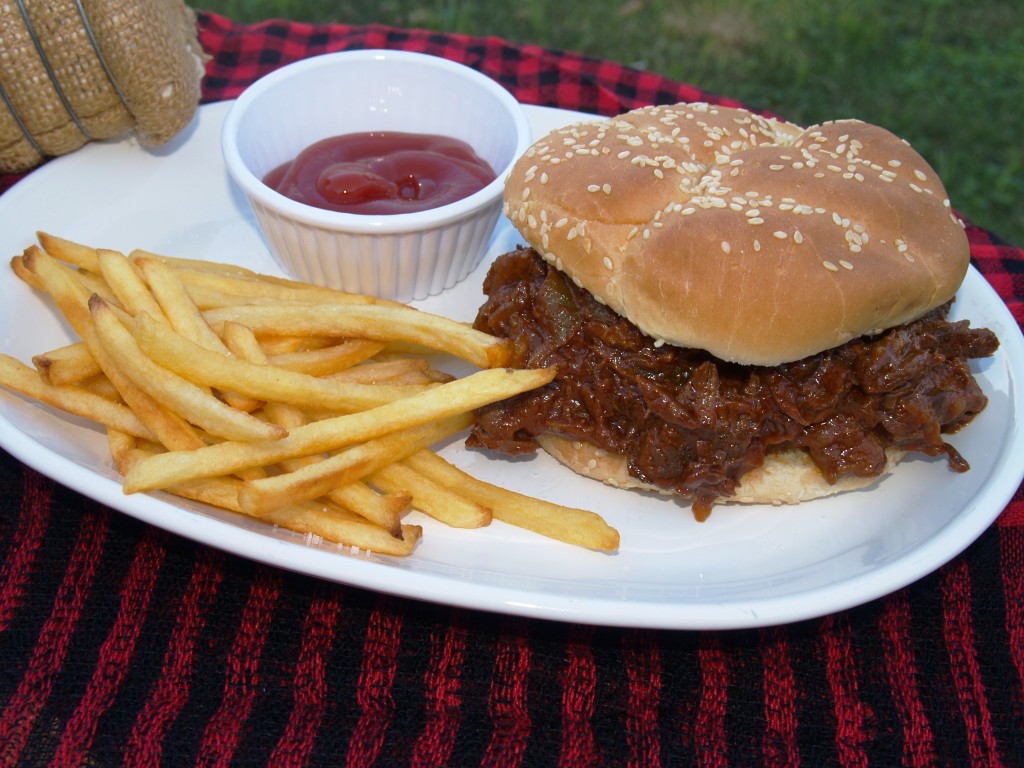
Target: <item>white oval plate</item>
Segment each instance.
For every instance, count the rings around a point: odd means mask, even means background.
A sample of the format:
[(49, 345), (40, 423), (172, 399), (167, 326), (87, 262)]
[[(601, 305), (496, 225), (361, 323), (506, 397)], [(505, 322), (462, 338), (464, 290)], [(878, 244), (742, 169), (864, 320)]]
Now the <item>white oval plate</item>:
[[(550, 500), (593, 509), (621, 531), (621, 550), (612, 555), (581, 550), (497, 523), (483, 530), (454, 530), (414, 513), (425, 535), (410, 558), (393, 559), (321, 543), (233, 514), (161, 495), (123, 495), (101, 431), (3, 391), (0, 395), (0, 445), (23, 462), (75, 490), (148, 523), (241, 556), (321, 578), (416, 599), (530, 617), (619, 626), (698, 629), (755, 627), (807, 619), (858, 605), (901, 588), (940, 567), (974, 541), (1003, 510), (1024, 476), (1024, 435), (1021, 428), (1024, 341), (1011, 314), (983, 277), (971, 268), (953, 313), (996, 331), (1003, 346), (976, 369), (991, 403), (953, 442), (973, 466), (967, 474), (952, 473), (941, 460), (911, 460), (869, 490), (790, 507), (718, 507), (704, 524), (694, 522), (689, 510), (667, 499), (613, 489), (577, 476), (544, 455), (516, 461), (489, 458), (453, 442), (442, 452), (474, 475)], [(192, 125), (170, 145), (156, 151), (141, 149), (133, 140), (93, 144), (42, 167), (0, 197), (0, 243), (8, 257), (20, 253), (43, 230), (92, 245), (238, 263), (267, 273), (280, 274), (239, 191), (232, 186), (221, 163), (219, 136), (227, 102), (202, 107)], [(0, 349), (23, 360), (74, 338), (48, 303), (4, 269), (0, 271)], [(495, 233), (489, 257), (463, 284), (417, 305), (457, 319), (471, 320), (483, 299), (480, 285), (491, 258), (517, 245), (515, 230), (503, 219)], [(559, 110), (527, 107), (535, 135), (587, 116)]]

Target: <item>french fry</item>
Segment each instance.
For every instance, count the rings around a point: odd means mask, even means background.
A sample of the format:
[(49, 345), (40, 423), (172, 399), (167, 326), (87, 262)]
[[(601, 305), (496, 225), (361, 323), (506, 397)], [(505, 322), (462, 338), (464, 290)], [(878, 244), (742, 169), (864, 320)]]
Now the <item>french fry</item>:
[(204, 314), (214, 328), (229, 320), (247, 325), (257, 334), (334, 336), (415, 343), (434, 350), (450, 353), (481, 368), (501, 367), (507, 363), (509, 354), (507, 342), (474, 329), (467, 324), (406, 307), (346, 304), (315, 304), (305, 305), (282, 304), (241, 306), (211, 310)]
[(52, 385), (44, 381), (34, 369), (5, 354), (0, 354), (0, 385), (64, 411), (131, 434), (154, 440), (154, 435), (137, 417), (130, 409), (91, 392), (71, 385)]
[(26, 266), (22, 256), (14, 256), (11, 260), (10, 265), (15, 275), (28, 285), (34, 288), (42, 290), (43, 286), (36, 276)]
[(459, 494), (416, 471), (406, 464), (399, 461), (380, 468), (371, 474), (368, 479), (371, 484), (387, 492), (407, 491), (411, 494), (415, 508), (452, 527), (465, 528), (476, 528), (490, 525), (492, 518), (492, 511), (486, 506)]
[(33, 356), (32, 361), (39, 374), (46, 382), (57, 386), (82, 382), (99, 374), (103, 371), (84, 342), (77, 342)]
[(209, 350), (192, 342), (144, 315), (139, 315), (133, 326), (134, 336), (142, 352), (155, 362), (196, 384), (230, 389), (249, 397), (286, 403), (298, 406), (310, 406), (345, 412), (357, 411), (376, 407), (423, 391), (424, 386), (377, 386), (329, 381), (305, 374), (253, 363)]
[[(329, 503), (299, 502), (282, 505), (259, 515), (248, 515), (296, 532), (320, 537), (343, 545), (394, 556), (406, 556), (411, 553), (422, 534), (422, 527), (413, 525), (401, 525), (397, 536), (350, 511)], [(176, 495), (243, 514), (249, 514), (237, 503), (241, 482), (233, 478), (215, 478), (182, 484), (170, 490)]]
[(277, 354), (270, 357), (267, 362), (276, 367), (314, 376), (323, 376), (345, 370), (373, 357), (386, 347), (384, 343), (359, 339), (350, 339), (328, 347)]
[(231, 407), (194, 384), (155, 363), (143, 354), (132, 336), (103, 300), (94, 295), (89, 302), (97, 336), (105, 350), (130, 380), (140, 389), (191, 423), (214, 435), (230, 440), (249, 441), (278, 440), (286, 435), (286, 430)]
[(453, 380), (453, 376), (433, 368), (426, 360), (414, 358), (371, 362), (324, 375), (330, 380), (370, 384), (416, 384), (443, 383)]
[(121, 307), (132, 316), (144, 312), (159, 320), (166, 322), (164, 313), (147, 286), (142, 274), (122, 253), (107, 249), (96, 249), (97, 257), (101, 273)]
[(555, 374), (553, 369), (512, 370), (508, 369), (492, 369), (477, 372), (466, 377), (369, 410), (318, 421), (290, 431), (287, 436), (279, 440), (248, 443), (227, 442), (191, 451), (175, 451), (154, 456), (136, 465), (125, 479), (125, 493), (132, 493), (155, 489), (191, 479), (231, 474), (239, 469), (276, 463), (286, 459), (332, 451), (394, 432), (461, 414), (467, 414), (480, 406), (547, 384)]
[(411, 554), (422, 535), (422, 527), (417, 525), (401, 525), (401, 536), (394, 536), (385, 530), (344, 509), (308, 502), (278, 508), (270, 511), (262, 518), (268, 522), (299, 532), (318, 536), (354, 548), (375, 553), (401, 557)]
[(177, 270), (194, 270), (211, 274), (230, 276), (242, 278), (258, 278), (258, 273), (245, 267), (234, 264), (161, 255), (144, 249), (134, 249), (127, 255), (132, 262), (142, 259), (150, 259), (159, 261)]
[(459, 493), (489, 507), (496, 519), (566, 543), (602, 551), (615, 551), (619, 545), (619, 533), (598, 515), (590, 511), (563, 506), (524, 495), (483, 481), (464, 472), (433, 452), (421, 451), (405, 459), (406, 464), (442, 485), (458, 489)]
[(37, 238), (42, 249), (55, 258), (75, 266), (83, 268), (95, 273), (100, 273), (99, 259), (96, 249), (79, 243), (44, 232), (37, 232)]
[(469, 426), (469, 419), (453, 417), (448, 419), (432, 422), (364, 442), (317, 462), (307, 464), (294, 471), (244, 483), (239, 493), (239, 501), (243, 509), (252, 514), (260, 514), (295, 500), (311, 500), (327, 494), (332, 490), (361, 479), (381, 468)]
[(223, 299), (229, 296), (231, 305), (270, 302), (370, 304), (379, 304), (403, 307), (398, 303), (365, 295), (348, 293), (327, 288), (255, 274), (239, 275), (212, 272), (208, 269), (188, 267), (179, 267), (175, 270), (188, 289), (209, 297), (215, 292)]

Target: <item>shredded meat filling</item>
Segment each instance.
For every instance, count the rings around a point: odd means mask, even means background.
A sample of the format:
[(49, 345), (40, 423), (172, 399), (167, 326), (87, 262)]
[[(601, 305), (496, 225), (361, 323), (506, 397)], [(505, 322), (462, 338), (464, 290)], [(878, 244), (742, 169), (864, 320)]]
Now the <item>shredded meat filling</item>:
[(761, 465), (773, 450), (802, 448), (831, 483), (844, 476), (874, 477), (885, 471), (887, 447), (934, 456), (945, 455), (952, 470), (965, 471), (969, 464), (941, 436), (960, 429), (985, 407), (987, 400), (971, 373), (969, 359), (992, 355), (999, 345), (993, 332), (946, 320), (949, 303), (915, 321), (795, 362), (774, 367), (741, 366), (721, 361), (704, 352), (656, 343), (627, 320), (603, 305), (528, 248), (499, 257), (485, 280), (486, 301), (477, 314), (475, 327), (512, 341), (515, 367), (557, 367), (559, 374), (548, 386), (480, 409), (467, 444), (516, 455), (537, 450), (536, 435), (551, 434), (586, 442), (629, 458), (629, 472), (639, 480), (675, 491), (693, 500), (696, 515), (705, 516), (716, 499), (731, 496), (744, 473)]

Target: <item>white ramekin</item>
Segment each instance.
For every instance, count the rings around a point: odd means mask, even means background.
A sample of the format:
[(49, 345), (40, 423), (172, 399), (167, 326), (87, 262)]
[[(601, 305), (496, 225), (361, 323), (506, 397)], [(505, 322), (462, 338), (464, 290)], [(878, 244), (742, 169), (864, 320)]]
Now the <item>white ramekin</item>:
[[(404, 51), (359, 50), (319, 55), (285, 66), (261, 78), (245, 90), (230, 109), (223, 126), (222, 145), (227, 171), (247, 197), (272, 251), (285, 270), (298, 279), (338, 289), (403, 301), (426, 298), (458, 283), (479, 264), (499, 215), (505, 178), (513, 162), (531, 144), (530, 129), (522, 108), (504, 87), (478, 71), (440, 57)], [(477, 193), (438, 208), (409, 214), (363, 215), (324, 210), (291, 200), (260, 181), (268, 171), (295, 157), (304, 148), (323, 138), (363, 131), (399, 131), (450, 136), (467, 142), (494, 170), (498, 178)]]

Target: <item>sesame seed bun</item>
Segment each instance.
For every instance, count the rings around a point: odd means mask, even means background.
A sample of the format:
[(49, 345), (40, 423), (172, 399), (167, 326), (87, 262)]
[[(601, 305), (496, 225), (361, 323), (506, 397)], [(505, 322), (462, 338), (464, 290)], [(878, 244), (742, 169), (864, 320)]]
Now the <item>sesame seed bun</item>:
[(962, 224), (952, 213), (944, 186), (928, 163), (905, 142), (884, 129), (858, 121), (835, 121), (807, 128), (762, 117), (745, 110), (697, 103), (638, 109), (615, 118), (581, 123), (552, 132), (535, 143), (516, 164), (506, 182), (505, 213), (532, 247), (602, 301), (656, 339), (684, 347), (703, 349), (724, 360), (749, 365), (773, 365), (794, 361), (913, 319), (950, 299), (963, 281), (969, 262), (969, 246)]
[[(882, 475), (874, 477), (845, 476), (830, 484), (804, 451), (793, 449), (769, 454), (763, 465), (745, 473), (740, 480), (733, 495), (718, 501), (748, 504), (793, 504), (865, 488), (875, 484), (897, 464), (904, 454), (892, 448), (887, 451), (887, 467)], [(677, 491), (644, 483), (631, 475), (624, 456), (609, 453), (591, 444), (551, 435), (542, 435), (537, 438), (538, 442), (547, 453), (579, 474), (618, 488), (649, 491), (668, 496), (680, 496)]]

